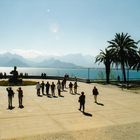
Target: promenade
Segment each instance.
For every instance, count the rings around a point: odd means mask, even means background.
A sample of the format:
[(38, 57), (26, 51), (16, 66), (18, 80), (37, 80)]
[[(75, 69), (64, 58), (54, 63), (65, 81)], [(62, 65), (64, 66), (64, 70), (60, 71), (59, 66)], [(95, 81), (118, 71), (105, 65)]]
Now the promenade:
[[(0, 87), (0, 140), (140, 140), (140, 91), (137, 91), (137, 93), (133, 93), (129, 91), (110, 85), (100, 85), (93, 83), (90, 84), (78, 82), (78, 94), (74, 95), (69, 93), (69, 88), (61, 94), (65, 97), (50, 98), (46, 96), (41, 97), (37, 97), (36, 92), (35, 86), (26, 86), (22, 87), (24, 94), (23, 102), (24, 108), (19, 110), (18, 105), (18, 97), (16, 91), (18, 87), (13, 87), (13, 89), (16, 93), (13, 100), (13, 106), (16, 107), (12, 110), (8, 110), (7, 107), (8, 107), (7, 102), (8, 101), (6, 87)], [(85, 111), (86, 113), (84, 114), (78, 110), (79, 106), (78, 99), (81, 91), (85, 91), (86, 98)], [(94, 103), (94, 98), (92, 94), (92, 89), (95, 84), (99, 91), (98, 102), (104, 104), (104, 106), (100, 105)], [(50, 82), (53, 81), (56, 83), (57, 81), (53, 80), (49, 80)], [(58, 95), (56, 89), (56, 97)], [(69, 80), (67, 83), (67, 88), (68, 86)], [(41, 81), (42, 80), (36, 80)]]

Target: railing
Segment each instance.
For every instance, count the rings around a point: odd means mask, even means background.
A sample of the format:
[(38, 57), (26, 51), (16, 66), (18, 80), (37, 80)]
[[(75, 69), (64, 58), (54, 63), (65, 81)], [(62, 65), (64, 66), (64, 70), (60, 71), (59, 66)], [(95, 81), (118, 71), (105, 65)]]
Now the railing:
[[(71, 79), (75, 79), (76, 78), (80, 80), (87, 81), (105, 80), (106, 80), (105, 68), (71, 68), (73, 69), (64, 68), (66, 69), (62, 68), (21, 68), (21, 67), (17, 69), (20, 76), (22, 74), (23, 79), (24, 78), (30, 78), (32, 79), (41, 78), (41, 74), (44, 73), (45, 73), (48, 79), (55, 79), (59, 78), (62, 79), (66, 73), (68, 74)], [(128, 81), (131, 80), (140, 80), (140, 72), (138, 72), (134, 70), (126, 70), (126, 77)], [(110, 73), (110, 80), (112, 81), (116, 81), (118, 80), (118, 76), (120, 77), (120, 81), (122, 81), (123, 77), (122, 76), (122, 71), (119, 69), (112, 69)], [(6, 71), (6, 73), (10, 73), (10, 72), (12, 68), (5, 68), (1, 69), (0, 67), (0, 72), (4, 74), (0, 75), (0, 78), (5, 78), (4, 71)], [(7, 79), (9, 77), (11, 76), (6, 74)], [(25, 77), (25, 73), (27, 74)]]

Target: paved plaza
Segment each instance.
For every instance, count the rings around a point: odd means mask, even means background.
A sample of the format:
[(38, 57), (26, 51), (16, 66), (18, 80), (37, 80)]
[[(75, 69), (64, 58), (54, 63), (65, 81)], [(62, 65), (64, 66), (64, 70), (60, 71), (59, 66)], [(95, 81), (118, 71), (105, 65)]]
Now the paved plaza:
[[(13, 100), (13, 106), (16, 107), (12, 110), (7, 109), (8, 105), (7, 104), (8, 101), (6, 87), (0, 87), (0, 140), (9, 139), (15, 139), (19, 140), (22, 139), (61, 140), (125, 140), (140, 140), (140, 94), (131, 92), (114, 86), (108, 85), (99, 85), (94, 83), (90, 84), (82, 83), (78, 82), (78, 94), (70, 94), (68, 89), (64, 92), (62, 92), (63, 97), (50, 98), (46, 96), (41, 97), (37, 97), (36, 92), (35, 86), (26, 86), (22, 87), (24, 94), (23, 102), (24, 108), (22, 109), (18, 108), (18, 97), (16, 91), (18, 87), (13, 87), (13, 89), (16, 93)], [(84, 114), (78, 110), (79, 106), (78, 99), (81, 91), (85, 91), (86, 98), (85, 111), (86, 113)], [(95, 84), (99, 91), (98, 102), (104, 105), (94, 103), (94, 98), (92, 94), (92, 89)], [(58, 96), (57, 91), (56, 92), (56, 96)]]

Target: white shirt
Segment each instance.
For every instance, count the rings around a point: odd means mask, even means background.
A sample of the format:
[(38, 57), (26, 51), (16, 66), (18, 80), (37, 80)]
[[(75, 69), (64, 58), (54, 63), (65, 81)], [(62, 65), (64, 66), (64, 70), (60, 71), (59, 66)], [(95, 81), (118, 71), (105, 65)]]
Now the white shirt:
[(40, 89), (41, 87), (41, 86), (38, 82), (36, 85), (36, 89)]

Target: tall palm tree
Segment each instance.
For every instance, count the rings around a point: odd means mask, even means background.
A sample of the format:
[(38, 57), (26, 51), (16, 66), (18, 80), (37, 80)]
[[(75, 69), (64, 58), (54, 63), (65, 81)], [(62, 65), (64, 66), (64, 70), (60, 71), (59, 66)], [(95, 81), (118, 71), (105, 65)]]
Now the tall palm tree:
[(128, 68), (129, 64), (129, 60), (130, 60), (129, 58), (133, 56), (135, 56), (137, 47), (136, 44), (137, 46), (137, 42), (135, 42), (132, 38), (131, 40), (131, 36), (127, 33), (125, 34), (123, 33), (119, 34), (121, 33), (116, 33), (115, 36), (116, 37), (112, 40), (107, 42), (111, 45), (108, 46), (108, 48), (110, 48), (115, 59), (113, 61), (115, 62), (113, 63), (120, 64), (121, 66), (123, 77), (124, 82), (126, 82), (126, 76), (125, 69), (126, 65)]
[(106, 82), (109, 83), (110, 79), (109, 81), (110, 73), (110, 66), (112, 61), (111, 56), (111, 52), (109, 50), (105, 49), (105, 53), (103, 50), (100, 50), (100, 54), (96, 56), (95, 63), (99, 62), (99, 63), (103, 62), (105, 66), (106, 74)]

